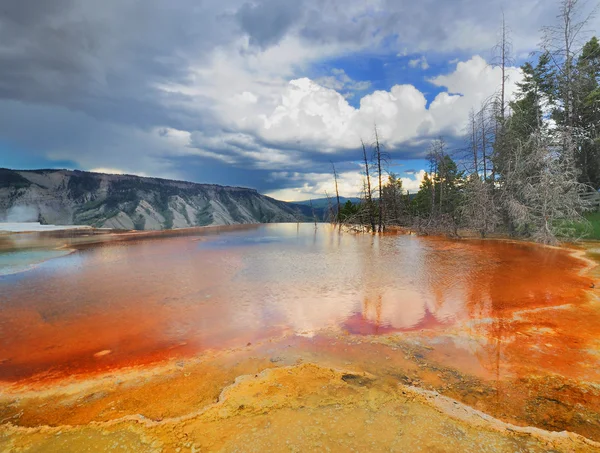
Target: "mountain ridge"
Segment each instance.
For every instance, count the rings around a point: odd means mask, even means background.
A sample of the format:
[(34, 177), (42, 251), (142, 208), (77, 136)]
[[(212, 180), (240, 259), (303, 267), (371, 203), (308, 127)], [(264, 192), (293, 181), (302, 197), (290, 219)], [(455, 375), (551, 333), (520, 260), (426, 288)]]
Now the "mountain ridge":
[(59, 225), (81, 224), (104, 228), (151, 230), (191, 227), (195, 226), (304, 221), (310, 214), (310, 208), (277, 200), (260, 194), (256, 189), (132, 175), (113, 174), (61, 169), (15, 170), (0, 167), (0, 220), (37, 221)]

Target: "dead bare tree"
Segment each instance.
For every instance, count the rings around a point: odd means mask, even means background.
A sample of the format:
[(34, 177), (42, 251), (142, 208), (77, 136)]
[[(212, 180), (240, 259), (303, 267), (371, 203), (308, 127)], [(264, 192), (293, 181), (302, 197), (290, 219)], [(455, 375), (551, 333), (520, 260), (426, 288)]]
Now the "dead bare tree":
[(501, 69), (501, 82), (499, 90), (486, 102), (490, 109), (490, 127), (493, 127), (493, 139), (490, 143), (491, 150), (489, 154), (490, 172), (490, 182), (493, 187), (496, 181), (497, 170), (496, 165), (502, 158), (502, 154), (506, 146), (506, 139), (505, 135), (507, 112), (509, 104), (506, 92), (506, 87), (509, 77), (507, 70), (514, 62), (512, 55), (512, 43), (510, 29), (506, 22), (504, 12), (502, 12), (502, 17), (500, 31), (497, 43), (493, 49), (494, 56), (492, 62), (492, 66), (497, 67)]
[(460, 212), (462, 219), (462, 223), (464, 227), (477, 231), (482, 238), (486, 237), (490, 233), (494, 231), (500, 220), (497, 206), (492, 189), (492, 185), (482, 180), (479, 174), (473, 172), (466, 180), (460, 207)]
[(337, 202), (337, 212), (336, 219), (337, 217), (337, 222), (340, 223), (340, 218), (341, 208), (339, 192), (338, 187), (338, 175), (334, 164), (331, 160), (331, 164), (334, 177)]
[(471, 134), (470, 141), (470, 147), (472, 154), (472, 160), (473, 165), (471, 173), (478, 173), (479, 169), (478, 164), (478, 149), (477, 122), (475, 113), (472, 108), (470, 115), (470, 126), (471, 124), (470, 130)]
[(363, 156), (366, 178), (366, 201), (368, 213), (369, 220), (373, 233), (376, 229), (375, 220), (373, 207), (372, 194), (369, 166), (367, 155), (366, 147), (363, 140), (361, 138), (361, 143), (363, 152)]
[(497, 117), (500, 111), (498, 106), (500, 99), (495, 95), (484, 101), (477, 112), (471, 111), (467, 141), (471, 154), (471, 165), (466, 165), (467, 172), (463, 190), (463, 195), (459, 209), (461, 224), (466, 228), (477, 231), (484, 238), (488, 233), (493, 232), (499, 223), (498, 208), (495, 191), (496, 187), (495, 182), (496, 176), (494, 152), (496, 148), (497, 134), (499, 127)]
[(498, 112), (499, 120), (502, 123), (506, 117), (506, 109), (507, 105), (506, 92), (506, 84), (508, 80), (507, 69), (510, 65), (514, 64), (512, 57), (512, 43), (510, 35), (510, 30), (506, 23), (504, 12), (502, 12), (502, 19), (499, 39), (493, 50), (496, 55), (492, 64), (492, 65), (501, 69), (502, 78), (499, 93)]
[(382, 161), (386, 158), (382, 154), (381, 146), (379, 140), (377, 127), (375, 124), (374, 128), (375, 138), (375, 147), (374, 149), (378, 172), (379, 195), (378, 208), (378, 232), (380, 233), (384, 230), (383, 221), (383, 196), (382, 173)]
[(492, 96), (483, 102), (480, 109), (476, 114), (476, 147), (479, 152), (479, 156), (480, 168), (477, 170), (482, 172), (483, 181), (490, 181), (489, 175), (495, 173), (493, 160), (493, 152), (496, 141), (497, 122), (495, 107), (495, 98)]
[(553, 244), (557, 242), (559, 237), (576, 237), (577, 227), (589, 225), (581, 215), (586, 208), (586, 202), (582, 200), (581, 195), (585, 190), (585, 186), (578, 182), (574, 160), (568, 156), (557, 153), (550, 134), (538, 129), (526, 143), (520, 143), (513, 151), (511, 171), (507, 173), (506, 183), (510, 190), (505, 191), (505, 202), (512, 221), (521, 234), (542, 243)]
[(487, 148), (488, 144), (487, 137), (487, 133), (486, 126), (487, 128), (486, 119), (487, 121), (485, 108), (482, 108), (479, 115), (480, 119), (481, 135), (481, 148), (482, 152), (483, 174), (483, 178), (485, 182), (487, 179)]
[(586, 27), (596, 13), (597, 7), (587, 14), (583, 12), (585, 5), (581, 0), (561, 0), (556, 24), (544, 27), (541, 48), (548, 54), (557, 74), (558, 89), (564, 116), (563, 145), (566, 152), (571, 152), (574, 145), (573, 141), (574, 109), (574, 92), (575, 86), (574, 73), (576, 56), (580, 53), (585, 41), (587, 33)]

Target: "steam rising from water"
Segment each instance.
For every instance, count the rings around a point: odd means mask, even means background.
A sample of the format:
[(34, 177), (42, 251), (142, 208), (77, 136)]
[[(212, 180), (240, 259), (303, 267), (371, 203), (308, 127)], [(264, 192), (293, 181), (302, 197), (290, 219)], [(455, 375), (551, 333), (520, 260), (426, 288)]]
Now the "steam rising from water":
[(18, 205), (10, 208), (4, 217), (0, 217), (0, 220), (11, 223), (28, 222), (34, 222), (38, 220), (39, 215), (39, 211), (37, 207), (31, 206), (22, 205)]

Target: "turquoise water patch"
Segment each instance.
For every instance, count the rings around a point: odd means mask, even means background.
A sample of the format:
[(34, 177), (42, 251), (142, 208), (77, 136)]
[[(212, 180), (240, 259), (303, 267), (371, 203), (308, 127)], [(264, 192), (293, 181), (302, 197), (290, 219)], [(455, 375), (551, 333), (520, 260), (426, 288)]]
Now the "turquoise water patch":
[(43, 262), (51, 259), (67, 255), (71, 252), (68, 250), (18, 250), (20, 251), (0, 252), (0, 276), (13, 274), (23, 272), (31, 269)]

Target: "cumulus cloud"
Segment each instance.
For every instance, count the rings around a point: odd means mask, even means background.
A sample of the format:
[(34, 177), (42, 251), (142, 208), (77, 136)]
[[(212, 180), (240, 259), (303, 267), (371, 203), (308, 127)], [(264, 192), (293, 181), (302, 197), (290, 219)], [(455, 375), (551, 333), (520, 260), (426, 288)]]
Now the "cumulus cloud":
[(425, 170), (420, 170), (411, 174), (407, 174), (405, 177), (401, 177), (402, 183), (403, 188), (411, 193), (416, 193), (419, 189), (422, 182), (425, 174)]
[[(377, 124), (381, 137), (385, 144), (393, 148), (405, 143), (424, 137), (442, 134), (459, 135), (463, 130), (470, 110), (492, 95), (501, 83), (501, 69), (490, 67), (483, 58), (476, 56), (466, 61), (460, 62), (452, 73), (436, 77), (430, 80), (432, 84), (446, 89), (428, 105), (424, 94), (412, 85), (395, 85), (388, 91), (376, 91), (361, 98), (358, 108), (352, 107), (339, 92), (306, 78), (291, 80), (282, 92), (277, 103), (270, 113), (266, 114), (257, 112), (253, 126), (256, 135), (273, 143), (288, 144), (292, 141), (301, 146), (319, 149), (323, 153), (335, 153), (341, 149), (355, 149), (360, 140), (371, 136), (373, 125)], [(521, 76), (519, 68), (508, 68), (509, 82), (507, 86), (507, 96), (511, 97)], [(235, 112), (230, 112), (229, 118), (235, 119)]]
[[(343, 71), (334, 72), (338, 79), (314, 81), (308, 78), (294, 79), (287, 83), (269, 87), (271, 96), (253, 94), (252, 101), (234, 108), (222, 104), (223, 121), (228, 121), (233, 129), (246, 131), (222, 133), (219, 137), (203, 137), (193, 141), (190, 146), (232, 164), (243, 162), (247, 165), (263, 169), (298, 169), (307, 171), (282, 178), (287, 183), (302, 176), (302, 184), (268, 192), (273, 196), (289, 200), (305, 199), (332, 191), (330, 174), (314, 173), (316, 154), (335, 159), (356, 160), (358, 153), (344, 159), (344, 155), (357, 150), (361, 138), (368, 142), (371, 138), (373, 125), (377, 124), (384, 146), (396, 153), (396, 157), (411, 157), (404, 149), (411, 150), (410, 143), (421, 143), (424, 139), (442, 134), (456, 136), (463, 133), (470, 109), (477, 106), (495, 92), (501, 81), (500, 69), (489, 66), (483, 58), (476, 56), (457, 64), (455, 71), (430, 79), (431, 84), (445, 89), (428, 105), (425, 95), (412, 85), (395, 85), (388, 91), (379, 90), (361, 97), (358, 107), (353, 107), (339, 91), (348, 82)], [(341, 193), (353, 196), (360, 192), (362, 185), (360, 171), (343, 172)], [(512, 95), (521, 76), (518, 68), (508, 68), (509, 82), (507, 86), (507, 97)], [(404, 188), (413, 191), (418, 190), (423, 174), (422, 169), (417, 175), (403, 177)]]

